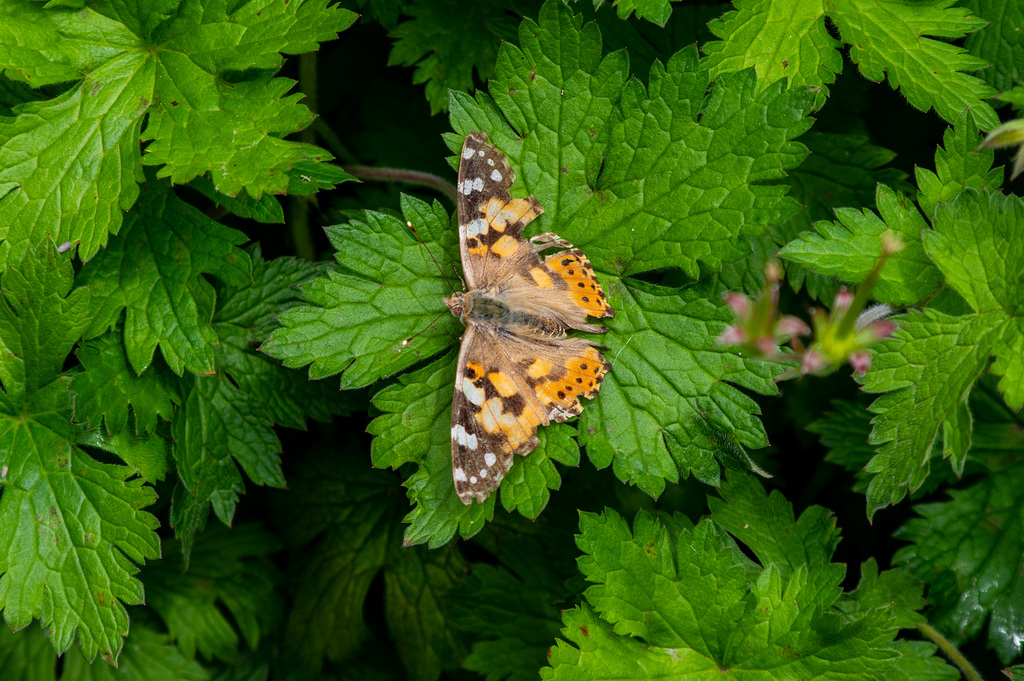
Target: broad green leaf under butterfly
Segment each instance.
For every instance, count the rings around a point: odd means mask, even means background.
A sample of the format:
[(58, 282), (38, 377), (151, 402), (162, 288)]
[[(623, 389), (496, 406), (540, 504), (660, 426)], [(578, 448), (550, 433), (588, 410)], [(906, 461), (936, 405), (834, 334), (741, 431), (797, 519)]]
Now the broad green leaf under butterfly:
[[(775, 89), (754, 97), (750, 74), (728, 78), (704, 102), (707, 74), (697, 70), (695, 53), (686, 50), (652, 72), (651, 94), (637, 81), (625, 83), (623, 54), (600, 58), (600, 37), (594, 24), (584, 24), (558, 2), (543, 7), (539, 25), (526, 21), (521, 32), (523, 54), (506, 44), (499, 57), (498, 77), (537, 106), (518, 109), (504, 85), (494, 85), (496, 101), (453, 95), (452, 120), (458, 130), (485, 128), (509, 159), (523, 159), (513, 193), (533, 192), (546, 208), (535, 229), (553, 231), (577, 244), (592, 260), (615, 308), (624, 310), (601, 338), (614, 369), (599, 398), (586, 408), (578, 426), (593, 462), (602, 467), (612, 464), (619, 477), (657, 496), (668, 481), (693, 473), (705, 482), (718, 483), (719, 460), (733, 458), (739, 467), (753, 467), (741, 449), (766, 445), (755, 402), (727, 382), (766, 394), (775, 393), (774, 367), (725, 352), (715, 342), (730, 317), (721, 302), (707, 302), (708, 291), (662, 289), (604, 274), (673, 265), (697, 272), (699, 261), (714, 264), (743, 253), (743, 234), (764, 228), (744, 222), (743, 206), (754, 207), (758, 221), (792, 214), (796, 205), (782, 198), (786, 187), (750, 185), (751, 180), (781, 179), (784, 168), (801, 160), (804, 148), (787, 140), (806, 129), (806, 96)], [(440, 299), (450, 291), (441, 277), (455, 259), (455, 233), (445, 212), (405, 198), (402, 215), (425, 241), (421, 246), (399, 218), (370, 213), (344, 227), (328, 229), (343, 271), (304, 289), (314, 306), (290, 309), (263, 349), (292, 367), (311, 363), (310, 376), (316, 378), (342, 371), (342, 387), (362, 386), (428, 357), (455, 342), (462, 326), (447, 313)], [(407, 542), (443, 543), (456, 533), (471, 536), (493, 512), (482, 507), (456, 508), (450, 476), (447, 412), (452, 395), (450, 369), (443, 360), (384, 390), (374, 401), (386, 413), (371, 426), (376, 464), (426, 463), (406, 484), (420, 507), (412, 512)], [(547, 458), (576, 463), (576, 446), (558, 435), (559, 448), (529, 456), (521, 477), (529, 494), (502, 491), (502, 503), (532, 516), (539, 512), (558, 477)], [(501, 114), (521, 123), (521, 138), (513, 137)], [(575, 73), (551, 64), (575, 54)], [(621, 117), (613, 112), (615, 102), (628, 102)], [(599, 178), (600, 159), (611, 149)], [(762, 141), (747, 147), (737, 139)], [(550, 130), (564, 131), (549, 141)]]
[[(541, 676), (546, 679), (653, 678), (709, 678), (727, 672), (731, 679), (775, 679), (781, 667), (791, 679), (809, 679), (829, 675), (877, 676), (885, 672), (899, 657), (889, 646), (897, 630), (890, 613), (884, 608), (873, 608), (856, 617), (842, 619), (831, 609), (841, 593), (842, 565), (800, 563), (800, 554), (830, 557), (829, 545), (815, 545), (822, 537), (807, 536), (804, 549), (787, 557), (796, 567), (785, 576), (774, 563), (762, 568), (750, 562), (707, 518), (691, 530), (683, 526), (669, 530), (642, 510), (631, 528), (618, 514), (608, 508), (600, 515), (581, 513), (580, 570), (593, 585), (585, 591), (585, 604), (563, 613), (565, 641), (558, 641)], [(750, 486), (725, 487), (738, 496), (757, 494)], [(762, 516), (750, 521), (769, 520)]]
[[(713, 269), (747, 254), (746, 237), (757, 235), (797, 213), (799, 206), (785, 195), (785, 186), (757, 184), (783, 178), (786, 169), (796, 167), (807, 153), (803, 146), (790, 140), (809, 129), (810, 93), (773, 86), (758, 95), (753, 71), (720, 79), (710, 86), (709, 73), (698, 68), (696, 50), (684, 48), (663, 65), (655, 61), (647, 88), (636, 78), (627, 79), (628, 60), (621, 50), (601, 58), (601, 36), (595, 24), (584, 22), (559, 2), (545, 3), (537, 23), (525, 19), (520, 30), (520, 47), (503, 45), (489, 96), (453, 93), (450, 108), (453, 127), (463, 135), (474, 129), (485, 129), (517, 170), (521, 184), (512, 190), (536, 196), (546, 210), (536, 228), (553, 230), (583, 250), (598, 270), (625, 275), (666, 267), (679, 267), (696, 279), (701, 264)], [(455, 149), (459, 139), (448, 137), (449, 148)]]
[[(232, 9), (212, 0), (185, 0), (179, 3), (126, 4), (103, 0), (68, 9), (26, 0), (12, 0), (0, 6), (0, 69), (34, 87), (66, 82), (77, 83), (55, 98), (22, 104), (0, 122), (0, 235), (0, 256), (19, 252), (51, 235), (56, 242), (78, 244), (80, 256), (89, 260), (120, 229), (123, 214), (138, 198), (141, 174), (140, 140), (151, 140), (144, 163), (164, 166), (159, 173), (181, 183), (209, 171), (219, 192), (233, 196), (243, 189), (252, 195), (285, 191), (289, 169), (301, 161), (330, 159), (323, 149), (280, 139), (310, 123), (312, 116), (296, 95), (284, 96), (293, 81), (271, 78), (267, 70), (279, 68), (285, 55), (310, 51), (349, 26), (357, 17), (352, 11), (326, 7), (326, 0), (296, 0), (288, 3), (254, 0)], [(223, 73), (265, 70), (238, 82), (226, 82)], [(148, 114), (147, 130), (141, 131), (142, 120)]]
[(152, 489), (142, 484), (129, 467), (98, 463), (74, 445), (76, 430), (72, 423), (72, 394), (60, 369), (88, 322), (88, 293), (81, 289), (70, 292), (73, 276), (71, 263), (51, 246), (37, 254), (30, 250), (15, 269), (10, 262), (3, 276), (3, 300), (0, 304), (0, 381), (4, 387), (0, 403), (0, 582), (0, 607), (8, 624), (18, 630), (37, 617), (49, 629), (51, 642), (56, 651), (65, 652), (77, 638), (87, 659), (97, 654), (115, 662), (129, 627), (124, 605), (143, 602), (142, 584), (133, 576), (139, 569), (133, 564), (158, 557), (157, 519), (142, 510), (156, 499)]
[(838, 49), (842, 45), (831, 36), (825, 26), (826, 16), (837, 29), (843, 42), (850, 45), (850, 57), (866, 78), (877, 82), (886, 78), (894, 88), (899, 88), (912, 105), (924, 111), (934, 108), (941, 117), (953, 123), (966, 110), (984, 130), (998, 125), (998, 115), (985, 101), (996, 92), (978, 78), (966, 73), (986, 67), (988, 63), (936, 38), (960, 38), (985, 26), (984, 20), (959, 7), (951, 7), (956, 0), (923, 0), (910, 4), (888, 0), (804, 0), (780, 3), (769, 0), (734, 0), (735, 9), (710, 25), (712, 30), (722, 41), (709, 43), (704, 49), (708, 66), (716, 76), (752, 67), (757, 68), (759, 88), (786, 78), (794, 85), (818, 87), (832, 83), (843, 65)]

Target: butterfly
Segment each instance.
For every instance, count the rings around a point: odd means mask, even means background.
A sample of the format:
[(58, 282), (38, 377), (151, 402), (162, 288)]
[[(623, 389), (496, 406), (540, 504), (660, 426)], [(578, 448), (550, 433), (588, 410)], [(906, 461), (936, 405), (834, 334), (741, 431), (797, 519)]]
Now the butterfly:
[[(505, 155), (488, 142), (487, 134), (473, 131), (466, 136), (460, 158), (457, 201), (460, 251), (467, 289), (443, 300), (450, 311), (466, 325), (458, 358), (451, 422), (452, 466), (455, 489), (464, 504), (487, 500), (511, 467), (516, 454), (526, 455), (538, 445), (537, 428), (553, 421), (562, 422), (581, 413), (580, 397), (595, 399), (605, 374), (612, 368), (591, 340), (566, 337), (568, 328), (602, 334), (607, 328), (586, 322), (588, 316), (613, 318), (615, 314), (586, 256), (567, 241), (550, 232), (526, 239), (520, 235), (525, 226), (544, 211), (537, 198), (513, 199), (509, 191), (515, 177)], [(541, 259), (540, 253), (553, 248), (562, 249)]]

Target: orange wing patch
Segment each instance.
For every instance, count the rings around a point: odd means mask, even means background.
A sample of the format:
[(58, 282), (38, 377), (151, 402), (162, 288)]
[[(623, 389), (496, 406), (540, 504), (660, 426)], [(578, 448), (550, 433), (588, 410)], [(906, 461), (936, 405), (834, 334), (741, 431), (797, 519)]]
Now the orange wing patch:
[(608, 302), (605, 294), (595, 276), (591, 263), (579, 249), (572, 249), (548, 256), (544, 264), (567, 283), (569, 287), (568, 293), (575, 304), (586, 311), (587, 315), (595, 317), (614, 316), (614, 312)]
[[(549, 410), (549, 418), (560, 422), (571, 416), (582, 412), (582, 406), (579, 402), (579, 397), (592, 399), (597, 396), (603, 377), (612, 367), (594, 347), (588, 347), (579, 355), (571, 358), (564, 367), (556, 367), (549, 364), (547, 373), (537, 377), (534, 389), (543, 406)], [(544, 360), (537, 360), (526, 372), (529, 377), (539, 373), (537, 364)]]

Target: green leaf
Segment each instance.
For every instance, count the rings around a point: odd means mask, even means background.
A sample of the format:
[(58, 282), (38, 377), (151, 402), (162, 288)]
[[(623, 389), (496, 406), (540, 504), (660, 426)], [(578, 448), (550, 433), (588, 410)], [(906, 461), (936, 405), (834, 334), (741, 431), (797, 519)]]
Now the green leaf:
[(738, 450), (741, 468), (756, 469), (742, 451), (743, 447), (759, 448), (768, 445), (756, 403), (736, 387), (772, 395), (778, 390), (772, 378), (781, 368), (756, 359), (746, 359), (721, 349), (716, 340), (732, 316), (724, 304), (703, 285), (671, 289), (628, 279), (608, 282), (609, 298), (618, 313), (603, 341), (612, 369), (603, 382), (600, 397), (583, 412), (577, 430), (591, 460), (599, 469), (612, 464), (616, 476), (657, 498), (664, 489), (666, 480), (674, 482), (691, 474), (707, 484), (719, 484), (719, 463), (730, 465)]
[[(914, 510), (920, 517), (912, 519), (897, 531), (896, 536), (911, 544), (898, 550), (893, 560), (929, 583), (930, 620), (956, 643), (968, 640), (987, 628), (989, 646), (994, 648), (1005, 665), (1021, 653), (1021, 633), (1024, 629), (1024, 622), (1018, 605), (1024, 593), (1024, 515), (1024, 466), (1014, 454), (1008, 457), (1009, 464), (997, 465), (986, 475), (965, 488), (949, 491), (949, 499), (940, 502), (914, 505)], [(1013, 451), (1019, 451), (1020, 437), (1015, 434)]]
[(638, 513), (632, 531), (616, 512), (608, 509), (601, 515), (582, 513), (578, 545), (585, 554), (579, 559), (580, 569), (593, 585), (585, 591), (586, 604), (563, 613), (563, 634), (568, 642), (558, 641), (541, 676), (547, 679), (709, 677), (728, 669), (731, 678), (774, 679), (783, 664), (790, 679), (851, 675), (861, 678), (881, 674), (893, 665), (898, 655), (889, 646), (896, 632), (890, 613), (874, 608), (859, 618), (842, 620), (831, 609), (840, 592), (842, 565), (830, 570), (801, 565), (787, 578), (773, 565), (751, 569), (741, 553), (706, 518), (693, 529), (667, 530), (645, 512)]
[(147, 482), (155, 483), (164, 479), (171, 466), (171, 443), (160, 434), (153, 434), (140, 436), (127, 429), (111, 436), (99, 429), (92, 429), (80, 433), (76, 444), (92, 447), (115, 454)]
[(280, 257), (270, 261), (264, 261), (257, 246), (250, 251), (253, 263), (253, 282), (244, 286), (221, 286), (217, 290), (218, 306), (213, 318), (213, 326), (219, 342), (215, 350), (216, 363), (242, 392), (258, 400), (274, 423), (292, 428), (305, 429), (307, 417), (326, 422), (333, 416), (365, 404), (365, 396), (360, 393), (340, 393), (333, 382), (308, 380), (299, 372), (289, 371), (257, 349), (272, 331), (279, 327), (277, 315), (304, 303), (300, 292), (303, 286), (315, 280), (324, 268), (297, 259)]
[(457, 230), (452, 229), (447, 214), (438, 202), (431, 206), (410, 197), (402, 196), (404, 219), (413, 225), (425, 242), (421, 245), (402, 220), (389, 215), (366, 211), (364, 219), (326, 229), (343, 271), (329, 270), (326, 278), (317, 279), (303, 287), (303, 293), (315, 306), (300, 306), (280, 314), (281, 328), (274, 331), (260, 349), (292, 368), (310, 364), (309, 378), (317, 379), (344, 371), (341, 382), (342, 388), (362, 387), (433, 355), (452, 344), (462, 327), (441, 302), (451, 291), (430, 252), (443, 263), (455, 259)]
[(871, 428), (871, 416), (864, 407), (854, 402), (835, 400), (830, 404), (835, 411), (825, 412), (822, 417), (808, 425), (805, 429), (819, 435), (822, 445), (829, 449), (826, 460), (841, 466), (857, 478), (852, 490), (862, 494), (866, 492), (870, 476), (863, 470), (875, 454), (875, 450), (869, 443)]
[(384, 573), (385, 591), (384, 610), (392, 636), (401, 642), (398, 651), (410, 679), (414, 681), (437, 681), (444, 669), (456, 669), (465, 653), (459, 636), (441, 606), (447, 593), (464, 575), (466, 567), (460, 552), (429, 552), (422, 547), (391, 552), (391, 561)]
[(110, 662), (116, 660), (129, 624), (123, 603), (135, 604), (143, 601), (142, 584), (132, 576), (139, 570), (134, 564), (159, 555), (156, 518), (140, 509), (152, 504), (156, 494), (139, 479), (126, 480), (135, 473), (128, 467), (97, 463), (74, 445), (75, 430), (72, 424), (72, 396), (61, 370), (68, 353), (88, 323), (89, 294), (82, 289), (70, 293), (73, 275), (67, 256), (57, 254), (52, 245), (37, 254), (29, 249), (16, 270), (10, 261), (3, 277), (3, 301), (0, 305), (0, 378), (0, 484), (0, 606), (9, 625), (18, 630), (36, 617), (49, 629), (52, 646), (62, 654), (77, 638), (87, 659), (99, 652)]
[[(709, 42), (703, 48), (707, 65), (713, 73), (737, 72), (752, 67), (756, 69), (759, 86), (764, 87), (781, 79), (789, 79), (790, 85), (815, 87), (831, 84), (842, 69), (842, 59), (838, 51), (841, 44), (828, 33), (823, 16), (825, 8), (820, 0), (801, 0), (782, 5), (761, 0), (735, 0), (733, 4), (736, 9), (711, 22), (709, 27), (713, 34), (722, 40)], [(829, 6), (837, 11), (842, 5), (837, 3)]]
[[(332, 39), (357, 18), (351, 11), (326, 7), (326, 0), (306, 0), (282, 4), (248, 3), (231, 11), (216, 3), (206, 8), (193, 1), (182, 12), (146, 5), (106, 5), (46, 9), (31, 0), (12, 0), (0, 8), (0, 61), (8, 75), (37, 87), (71, 81), (77, 84), (52, 99), (24, 103), (0, 121), (0, 225), (0, 259), (10, 250), (17, 254), (49, 235), (58, 243), (78, 244), (82, 259), (90, 259), (122, 225), (122, 213), (136, 201), (143, 178), (139, 164), (164, 165), (159, 173), (181, 183), (209, 171), (219, 192), (234, 195), (244, 188), (252, 195), (286, 191), (289, 170), (302, 160), (330, 158), (319, 148), (279, 139), (309, 124), (312, 116), (296, 95), (282, 98), (293, 82), (252, 71), (248, 78), (229, 82), (223, 74), (252, 69), (275, 69), (281, 65), (282, 53), (295, 54), (315, 49), (320, 41)], [(152, 141), (141, 159), (139, 139)], [(148, 114), (147, 130), (141, 132), (142, 119)]]
[(308, 459), (289, 480), (289, 493), (280, 497), (275, 509), (279, 522), (289, 530), (290, 544), (310, 547), (291, 568), (296, 592), (286, 619), (283, 645), (304, 676), (316, 675), (325, 660), (343, 661), (367, 642), (370, 632), (363, 618), (364, 604), (371, 583), (387, 562), (389, 551), (400, 543), (400, 497), (395, 493), (397, 480), (390, 474), (372, 470), (361, 460), (357, 463), (345, 458), (319, 456)]
[(960, 5), (970, 10), (981, 19), (989, 22), (987, 26), (967, 37), (964, 45), (968, 52), (989, 64), (987, 68), (979, 70), (978, 75), (998, 91), (1005, 91), (1020, 83), (1022, 75), (1020, 66), (1024, 61), (1024, 37), (1019, 29), (1024, 25), (1024, 6), (1013, 0), (964, 0)]
[(402, 505), (393, 475), (369, 469), (361, 459), (330, 459), (324, 457), (311, 459), (291, 480), (291, 492), (278, 504), (281, 522), (290, 529), (294, 546), (310, 546), (294, 567), (295, 582), (299, 587), (287, 621), (284, 644), (302, 675), (317, 674), (325, 658), (338, 663), (350, 657), (373, 637), (363, 618), (364, 603), (373, 580), (384, 571), (384, 610), (391, 635), (398, 643), (398, 651), (410, 679), (436, 679), (442, 668), (451, 669), (462, 656), (449, 623), (439, 605), (439, 598), (465, 569), (458, 551), (435, 553), (400, 546)]
[(555, 545), (544, 546), (539, 540), (527, 537), (509, 537), (502, 542), (499, 557), (501, 565), (473, 564), (470, 576), (449, 597), (456, 609), (458, 626), (476, 639), (463, 667), (492, 679), (507, 679), (511, 681), (532, 681), (546, 661), (546, 653), (560, 630), (559, 603), (566, 593), (562, 575), (553, 570), (550, 551)]
[(925, 0), (909, 5), (880, 0), (800, 0), (782, 4), (766, 0), (735, 0), (736, 10), (711, 23), (711, 31), (722, 40), (705, 45), (707, 65), (715, 75), (756, 67), (761, 88), (787, 77), (792, 85), (818, 87), (832, 83), (843, 65), (837, 49), (841, 45), (829, 35), (824, 22), (826, 16), (837, 29), (843, 42), (850, 45), (850, 57), (867, 79), (878, 82), (885, 78), (906, 97), (911, 104), (924, 112), (934, 108), (941, 117), (952, 123), (966, 109), (982, 129), (990, 129), (999, 123), (995, 111), (984, 101), (996, 92), (978, 78), (965, 74), (987, 66), (986, 61), (967, 54), (964, 49), (933, 38), (959, 38), (982, 28), (986, 23), (962, 8), (949, 6), (956, 0)]
[[(539, 25), (525, 19), (521, 32), (522, 52), (506, 43), (499, 54), (498, 77), (490, 86), (493, 99), (452, 93), (452, 126), (461, 133), (484, 128), (521, 172), (522, 192), (536, 195), (546, 211), (536, 222), (539, 230), (553, 230), (583, 249), (598, 271), (633, 274), (663, 267), (679, 267), (696, 279), (700, 263), (714, 269), (745, 256), (745, 236), (754, 236), (794, 215), (800, 207), (785, 195), (785, 186), (756, 184), (781, 178), (804, 158), (807, 149), (789, 140), (807, 130), (810, 93), (773, 87), (756, 95), (753, 72), (726, 77), (709, 86), (708, 72), (697, 69), (696, 51), (687, 48), (675, 54), (665, 66), (655, 61), (646, 89), (636, 78), (626, 82), (626, 57), (620, 50), (600, 60), (601, 40), (595, 24), (584, 24), (559, 3), (549, 2), (542, 8)], [(554, 66), (563, 63), (578, 65), (578, 72)], [(744, 141), (758, 139), (756, 150)], [(507, 116), (515, 133), (501, 118)]]
[(133, 416), (135, 435), (154, 433), (160, 417), (168, 422), (172, 417), (174, 404), (180, 401), (172, 376), (163, 363), (156, 363), (140, 375), (130, 367), (120, 333), (108, 332), (97, 338), (80, 344), (75, 352), (83, 370), (72, 377), (71, 388), (75, 395), (75, 421), (96, 429), (104, 422), (108, 436), (112, 436), (124, 430), (128, 425), (130, 412)]
[(979, 313), (1000, 311), (1013, 316), (1024, 315), (1024, 289), (1019, 285), (1024, 271), (1024, 243), (1015, 237), (1024, 221), (1024, 201), (1017, 197), (988, 192), (968, 190), (951, 202), (939, 206), (936, 212), (933, 230), (923, 234), (925, 249), (950, 285)]
[(268, 555), (280, 550), (278, 538), (249, 522), (232, 528), (214, 527), (198, 536), (187, 564), (174, 541), (168, 542), (163, 560), (150, 563), (141, 575), (147, 586), (147, 604), (164, 622), (170, 639), (187, 659), (193, 659), (198, 651), (203, 658), (237, 662), (240, 639), (255, 650), (261, 638), (273, 629), (282, 610), (281, 596), (276, 590), (281, 577)]
[(56, 681), (56, 667), (57, 657), (50, 642), (41, 627), (29, 626), (17, 632), (12, 631), (9, 627), (0, 627), (0, 668), (12, 678), (28, 681)]
[(120, 237), (83, 267), (77, 282), (91, 289), (94, 316), (86, 335), (95, 336), (115, 326), (125, 308), (124, 341), (130, 365), (140, 375), (152, 363), (154, 350), (159, 346), (168, 365), (179, 376), (185, 369), (203, 375), (213, 374), (215, 333), (209, 324), (215, 301), (214, 289), (202, 274), (213, 275), (228, 283), (239, 286), (251, 280), (251, 262), (249, 256), (237, 246), (247, 239), (240, 232), (220, 225), (178, 199), (165, 185), (144, 194), (129, 214)]
[(81, 681), (122, 681), (126, 679), (152, 681), (206, 681), (210, 674), (195, 661), (190, 659), (168, 640), (168, 636), (134, 623), (116, 668), (108, 665), (92, 664), (82, 656), (73, 652), (64, 659), (62, 679)]
[(852, 615), (866, 612), (873, 608), (891, 608), (897, 624), (902, 629), (913, 629), (928, 621), (919, 611), (924, 609), (923, 582), (906, 571), (899, 569), (888, 570), (879, 574), (878, 565), (874, 558), (870, 558), (861, 565), (861, 579), (856, 589), (845, 596), (838, 606), (845, 613)]
[(995, 152), (992, 148), (976, 149), (982, 140), (972, 119), (964, 116), (955, 127), (947, 128), (943, 136), (944, 147), (937, 148), (935, 156), (935, 172), (919, 167), (914, 168), (919, 189), (918, 201), (929, 220), (934, 216), (938, 205), (952, 200), (967, 188), (996, 191), (1001, 187), (1004, 171), (1002, 167), (992, 168)]
[(244, 485), (236, 464), (240, 465), (254, 484), (284, 487), (285, 483), (280, 460), (281, 444), (273, 430), (269, 414), (253, 395), (243, 392), (222, 373), (207, 377), (186, 376), (182, 381), (183, 402), (172, 424), (174, 442), (173, 453), (184, 494), (176, 493), (172, 511), (172, 522), (187, 560), (196, 533), (205, 523), (209, 507), (226, 526), (231, 524), (239, 494), (244, 492)]
[(412, 83), (419, 84), (426, 83), (426, 95), (433, 115), (446, 109), (449, 90), (468, 90), (474, 86), (473, 71), (477, 71), (480, 81), (485, 82), (494, 76), (494, 64), (501, 39), (514, 40), (516, 25), (500, 6), (490, 2), (458, 3), (451, 0), (413, 1), (406, 6), (403, 13), (411, 17), (388, 31), (394, 42), (388, 61), (388, 65), (416, 66)]
[(942, 435), (942, 456), (950, 459), (955, 471), (961, 472), (970, 443), (973, 417), (966, 404), (971, 388), (987, 364), (989, 354), (1002, 331), (1003, 321), (995, 314), (979, 315), (972, 318), (952, 317), (934, 310), (913, 311), (900, 321), (900, 328), (893, 337), (874, 346), (872, 367), (862, 380), (865, 392), (887, 392), (871, 405), (870, 411), (876, 414), (870, 444), (880, 446), (865, 470), (875, 474), (868, 487), (867, 510), (869, 518), (879, 509), (902, 500), (906, 494), (920, 486), (929, 473), (932, 452), (937, 438)]
[(792, 504), (777, 490), (768, 495), (754, 477), (735, 475), (719, 491), (721, 498), (709, 498), (708, 503), (714, 521), (751, 550), (762, 565), (774, 564), (783, 579), (787, 579), (803, 565), (810, 570), (834, 570), (837, 566), (829, 565), (840, 539), (833, 514), (821, 506), (812, 506), (795, 519)]
[(946, 662), (940, 656), (936, 655), (937, 647), (923, 641), (910, 641), (901, 639), (893, 642), (892, 646), (901, 656), (894, 666), (884, 676), (885, 681), (957, 681), (962, 678), (959, 670)]
[(1024, 329), (1024, 288), (1020, 284), (1024, 275), (1024, 245), (1018, 237), (1020, 224), (1024, 224), (1024, 201), (1014, 196), (968, 190), (951, 203), (940, 206), (936, 212), (934, 230), (924, 233), (924, 247), (951, 286), (979, 313), (991, 313), (1000, 318), (1010, 318), (1006, 330), (993, 349), (997, 359), (991, 370), (1002, 377), (999, 387), (1011, 409), (1018, 410), (1024, 405)]
[[(152, 140), (143, 161), (148, 165), (164, 165), (158, 174), (180, 184), (209, 171), (217, 191), (232, 196), (245, 189), (254, 198), (264, 192), (283, 193), (288, 185), (288, 170), (304, 160), (328, 160), (331, 156), (319, 147), (282, 140), (284, 136), (308, 126), (313, 114), (299, 102), (301, 94), (285, 95), (295, 81), (272, 77), (264, 70), (279, 68), (283, 54), (298, 54), (316, 49), (319, 42), (331, 40), (355, 21), (357, 14), (336, 6), (328, 7), (326, 0), (307, 0), (282, 4), (248, 3), (229, 10), (218, 4), (203, 11), (176, 13), (167, 27), (162, 26), (154, 102), (142, 140)], [(248, 70), (245, 79), (228, 81), (220, 74)]]
[[(646, 19), (663, 28), (673, 12), (670, 2), (680, 0), (613, 0), (619, 19), (628, 19), (632, 13), (636, 13), (637, 18)], [(596, 10), (605, 0), (594, 0)]]
[[(867, 137), (861, 134), (837, 134), (811, 131), (800, 137), (811, 153), (799, 167), (789, 172), (785, 181), (790, 187), (790, 193), (804, 208), (785, 223), (772, 228), (771, 233), (774, 238), (770, 254), (775, 255), (777, 248), (795, 240), (800, 234), (813, 229), (813, 224), (819, 221), (832, 219), (836, 208), (851, 206), (869, 205), (874, 200), (880, 183), (905, 192), (910, 190), (904, 173), (887, 166), (894, 158), (893, 152), (870, 143)], [(796, 291), (806, 284), (809, 295), (816, 299), (831, 304), (840, 285), (835, 278), (817, 274), (794, 262), (786, 266), (786, 277)], [(751, 295), (765, 286), (762, 280), (752, 288), (743, 288)], [(756, 276), (763, 280), (763, 264), (756, 266)], [(736, 290), (736, 284), (727, 286)]]
[(883, 249), (883, 234), (890, 231), (899, 236), (904, 246), (902, 250), (892, 255), (882, 270), (876, 286), (872, 290), (872, 297), (879, 301), (896, 305), (914, 304), (933, 294), (941, 282), (941, 274), (928, 258), (921, 243), (920, 233), (927, 225), (917, 208), (900, 193), (879, 184), (875, 198), (879, 216), (867, 209), (837, 208), (835, 212), (838, 221), (814, 223), (815, 232), (805, 232), (789, 243), (779, 252), (782, 257), (801, 264), (820, 274), (839, 277), (855, 283), (861, 283), (877, 264)]

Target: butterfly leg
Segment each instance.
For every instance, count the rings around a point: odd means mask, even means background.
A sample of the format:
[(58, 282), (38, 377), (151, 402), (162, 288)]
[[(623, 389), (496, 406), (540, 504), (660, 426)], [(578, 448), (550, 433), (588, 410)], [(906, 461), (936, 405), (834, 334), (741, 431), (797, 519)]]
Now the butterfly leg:
[(550, 232), (546, 232), (533, 237), (530, 240), (534, 251), (539, 252), (554, 247), (566, 249), (572, 249), (574, 245), (555, 234)]

